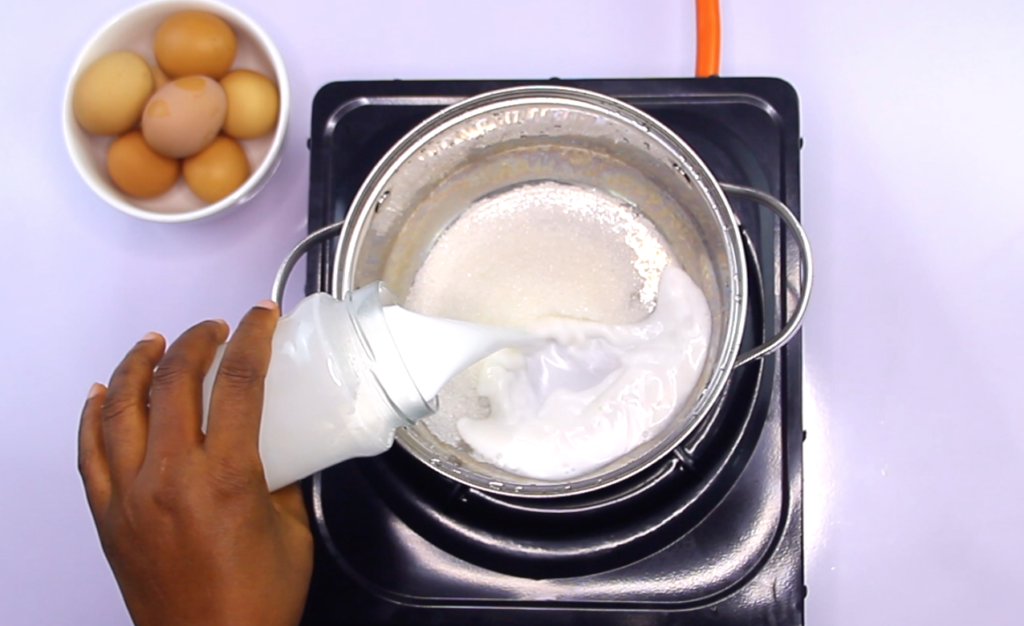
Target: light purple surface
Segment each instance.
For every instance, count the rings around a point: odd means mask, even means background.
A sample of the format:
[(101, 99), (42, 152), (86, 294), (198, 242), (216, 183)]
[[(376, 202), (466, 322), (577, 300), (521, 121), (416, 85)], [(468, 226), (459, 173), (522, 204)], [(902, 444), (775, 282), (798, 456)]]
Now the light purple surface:
[[(805, 223), (815, 249), (819, 282), (805, 326), (807, 621), (814, 626), (1020, 624), (1024, 613), (1024, 419), (1018, 400), (1024, 348), (1024, 213), (1019, 186), (1024, 140), (1024, 4), (1015, 0), (931, 1), (723, 0), (723, 76), (782, 76), (801, 93), (803, 136), (802, 171)], [(80, 407), (91, 382), (105, 379), (126, 349), (150, 329), (173, 336), (208, 316), (236, 321), (249, 305), (267, 296), (276, 265), (305, 230), (309, 158), (306, 149), (312, 96), (331, 80), (380, 78), (637, 77), (693, 74), (693, 2), (674, 0), (383, 1), (241, 0), (233, 2), (274, 36), (290, 70), (293, 94), (290, 134), (281, 168), (257, 200), (220, 219), (185, 225), (148, 224), (120, 214), (92, 195), (73, 169), (60, 133), (60, 107), (67, 74), (79, 49), (99, 26), (132, 3), (121, 0), (6, 2), (0, 21), (0, 285), (5, 298), (0, 325), (0, 623), (13, 626), (124, 625), (130, 623), (95, 536), (75, 469), (75, 434)]]

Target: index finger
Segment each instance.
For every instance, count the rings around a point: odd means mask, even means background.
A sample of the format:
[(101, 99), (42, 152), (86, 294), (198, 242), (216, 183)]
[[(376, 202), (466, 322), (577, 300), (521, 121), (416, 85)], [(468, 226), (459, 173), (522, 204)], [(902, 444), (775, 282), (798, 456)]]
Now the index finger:
[(268, 300), (252, 308), (244, 317), (226, 347), (212, 390), (205, 443), (207, 450), (213, 453), (237, 453), (247, 451), (258, 454), (259, 433), (263, 406), (264, 381), (270, 362), (272, 338), (279, 316), (277, 306)]
[(129, 484), (144, 460), (148, 427), (149, 395), (154, 368), (164, 352), (164, 338), (151, 332), (135, 345), (116, 368), (111, 378), (100, 410), (105, 451), (114, 488), (119, 489)]

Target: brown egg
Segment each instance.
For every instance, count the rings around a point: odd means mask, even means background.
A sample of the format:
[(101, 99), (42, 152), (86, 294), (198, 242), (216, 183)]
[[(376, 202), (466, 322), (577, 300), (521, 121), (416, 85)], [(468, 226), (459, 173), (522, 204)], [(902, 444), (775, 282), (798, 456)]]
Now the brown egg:
[(250, 174), (248, 159), (244, 151), (236, 141), (224, 135), (219, 135), (208, 147), (198, 154), (185, 160), (183, 164), (183, 174), (188, 187), (200, 198), (211, 203), (215, 202), (229, 195), (244, 183)]
[(147, 63), (136, 53), (125, 51), (117, 51), (101, 57), (84, 70), (76, 82), (72, 98), (72, 106), (75, 118), (86, 131), (101, 135), (113, 135), (122, 133), (133, 127), (139, 120), (147, 100), (153, 92), (153, 80)]
[(114, 140), (107, 153), (107, 170), (115, 185), (126, 194), (138, 198), (149, 198), (158, 196), (169, 190), (176, 182), (180, 173), (180, 164), (178, 160), (163, 156), (152, 150), (145, 141), (140, 131), (134, 130)]
[(159, 153), (172, 158), (184, 158), (196, 154), (211, 143), (220, 131), (226, 115), (226, 97), (223, 90), (217, 82), (205, 76), (190, 76), (172, 81), (156, 92), (149, 101), (142, 116), (142, 132), (148, 144)]
[(264, 75), (248, 70), (234, 70), (219, 81), (227, 96), (227, 113), (223, 129), (224, 133), (237, 139), (252, 139), (263, 135), (273, 130), (276, 125), (279, 108), (279, 95), (276, 85)]
[(167, 18), (157, 29), (154, 41), (154, 49), (157, 61), (162, 70), (172, 79), (192, 75), (205, 75), (219, 80), (228, 72), (234, 60), (237, 48), (237, 40), (230, 26), (221, 18), (208, 12), (191, 10), (176, 13)]

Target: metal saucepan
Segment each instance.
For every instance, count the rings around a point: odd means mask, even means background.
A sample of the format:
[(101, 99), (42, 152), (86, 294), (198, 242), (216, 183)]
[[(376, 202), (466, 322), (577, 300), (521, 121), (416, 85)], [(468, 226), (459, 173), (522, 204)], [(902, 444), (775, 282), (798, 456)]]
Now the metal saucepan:
[[(403, 300), (421, 264), (444, 229), (478, 198), (517, 185), (546, 179), (601, 190), (629, 202), (657, 228), (684, 269), (702, 289), (712, 310), (712, 333), (706, 363), (694, 391), (660, 433), (631, 452), (590, 473), (562, 482), (549, 482), (521, 477), (474, 458), (466, 446), (449, 446), (438, 438), (421, 422), (396, 434), (398, 443), (427, 466), (456, 481), (490, 492), (527, 497), (549, 497), (590, 491), (634, 475), (673, 450), (708, 417), (734, 368), (779, 349), (799, 330), (812, 284), (812, 260), (807, 238), (787, 206), (762, 191), (718, 182), (688, 144), (651, 116), (614, 98), (579, 89), (555, 86), (529, 86), (494, 91), (464, 100), (435, 114), (406, 135), (380, 160), (356, 195), (345, 222), (309, 236), (308, 242), (339, 229), (341, 235), (335, 258), (332, 291), (336, 296), (373, 281), (382, 280)], [(744, 354), (738, 354), (747, 308), (747, 273), (738, 221), (726, 197), (726, 193), (753, 200), (773, 210), (793, 233), (802, 255), (800, 300), (792, 316), (774, 339)], [(305, 249), (300, 243), (281, 270), (284, 276)]]

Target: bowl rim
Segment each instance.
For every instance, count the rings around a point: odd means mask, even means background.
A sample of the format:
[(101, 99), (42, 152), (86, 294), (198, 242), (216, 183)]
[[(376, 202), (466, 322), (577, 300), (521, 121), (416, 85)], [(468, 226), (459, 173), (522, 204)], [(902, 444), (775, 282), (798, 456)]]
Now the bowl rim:
[[(109, 205), (130, 216), (149, 221), (164, 223), (178, 223), (199, 220), (219, 213), (228, 208), (247, 201), (259, 191), (276, 169), (286, 138), (291, 96), (287, 72), (282, 56), (273, 41), (264, 29), (245, 13), (234, 7), (216, 0), (150, 0), (131, 7), (113, 16), (93, 33), (77, 55), (66, 81), (62, 111), (62, 126), (65, 145), (75, 168), (88, 187)], [(76, 80), (83, 70), (87, 56), (113, 26), (127, 17), (165, 5), (181, 7), (176, 10), (209, 10), (221, 17), (226, 17), (241, 24), (255, 36), (256, 42), (268, 57), (276, 75), (279, 95), (279, 109), (276, 131), (266, 156), (239, 188), (221, 200), (190, 211), (165, 213), (139, 208), (106, 188), (88, 174), (86, 158), (75, 136), (77, 122), (74, 117), (72, 101)]]

